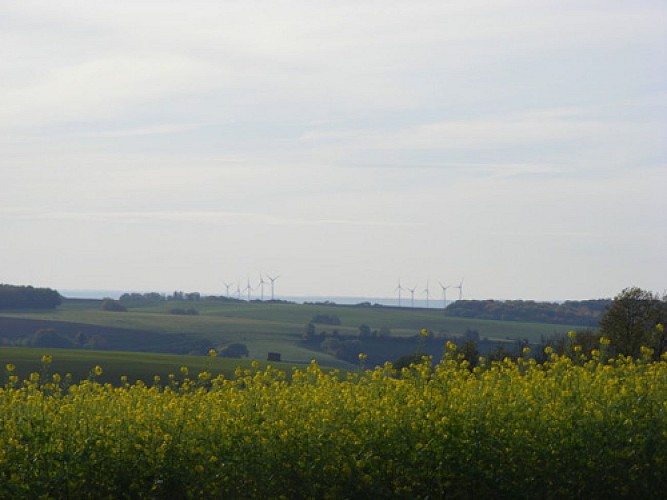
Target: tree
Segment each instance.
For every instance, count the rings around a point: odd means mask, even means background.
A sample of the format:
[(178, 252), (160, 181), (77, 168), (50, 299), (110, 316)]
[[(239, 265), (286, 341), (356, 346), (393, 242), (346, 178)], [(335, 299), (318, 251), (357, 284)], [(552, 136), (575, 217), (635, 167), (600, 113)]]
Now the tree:
[(338, 316), (333, 314), (315, 314), (311, 319), (311, 323), (325, 324), (332, 325), (341, 325), (341, 322)]
[(57, 333), (54, 329), (48, 328), (38, 330), (33, 334), (30, 343), (30, 345), (34, 347), (53, 348), (67, 348), (72, 346), (71, 341), (66, 337)]
[(127, 308), (119, 301), (107, 298), (105, 298), (102, 303), (101, 309), (105, 311), (120, 312), (126, 312)]
[(642, 346), (660, 349), (665, 347), (658, 345), (652, 345), (657, 338), (655, 334), (657, 325), (664, 322), (667, 315), (667, 306), (664, 296), (661, 301), (659, 296), (635, 287), (624, 289), (620, 294), (616, 296), (600, 320), (600, 334), (611, 341), (611, 345), (616, 354), (638, 357)]
[(468, 367), (471, 370), (475, 368), (479, 363), (479, 359), (480, 353), (478, 349), (477, 342), (473, 340), (467, 340), (460, 346), (460, 352), (463, 356), (465, 360), (467, 360), (469, 364)]
[(378, 333), (381, 338), (387, 338), (391, 336), (391, 330), (389, 327), (385, 326), (382, 327), (381, 326)]
[(224, 347), (220, 352), (220, 356), (228, 358), (234, 358), (249, 357), (249, 351), (246, 345), (241, 343), (233, 343)]
[(363, 324), (359, 326), (359, 337), (362, 338), (367, 338), (371, 336), (371, 330), (369, 326), (365, 324)]
[(315, 325), (311, 320), (304, 328), (303, 338), (305, 341), (309, 341), (314, 339), (316, 334), (316, 329)]
[(0, 309), (51, 309), (56, 307), (61, 304), (62, 300), (60, 294), (55, 290), (48, 288), (35, 288), (31, 286), (20, 286), (5, 284), (0, 284)]

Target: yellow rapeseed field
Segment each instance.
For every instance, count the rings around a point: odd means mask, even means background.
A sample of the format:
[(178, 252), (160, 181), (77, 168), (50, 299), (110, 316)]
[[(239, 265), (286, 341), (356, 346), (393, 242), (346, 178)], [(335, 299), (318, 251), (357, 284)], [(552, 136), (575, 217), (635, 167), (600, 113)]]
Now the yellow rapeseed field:
[(550, 353), (548, 362), (538, 365), (526, 349), (523, 358), (490, 363), (483, 360), (473, 370), (450, 343), (445, 358), (433, 366), (429, 358), (398, 373), (389, 365), (363, 371), (363, 355), (357, 373), (324, 372), (316, 363), (288, 375), (274, 369), (238, 370), (234, 379), (213, 378), (207, 371), (190, 376), (186, 368), (164, 380), (114, 386), (94, 381), (104, 370), (96, 366), (88, 380), (73, 385), (66, 375), (49, 373), (50, 357), (43, 358), (43, 371), (20, 381), (7, 364), (5, 385), (0, 389), (0, 498), (554, 498), (660, 498), (667, 489), (667, 359), (652, 363), (648, 351), (644, 359), (606, 358), (604, 343), (588, 358), (575, 348), (569, 358)]

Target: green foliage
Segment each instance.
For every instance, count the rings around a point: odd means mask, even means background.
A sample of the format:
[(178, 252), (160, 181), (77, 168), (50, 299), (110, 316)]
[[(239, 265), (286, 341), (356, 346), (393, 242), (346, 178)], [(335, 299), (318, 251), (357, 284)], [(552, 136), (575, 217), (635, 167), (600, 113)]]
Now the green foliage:
[(241, 343), (233, 343), (223, 347), (220, 351), (220, 356), (227, 358), (240, 358), (249, 356), (249, 351), (246, 345)]
[(128, 308), (119, 301), (111, 299), (104, 299), (101, 305), (101, 309), (105, 311), (118, 312), (126, 312)]
[(363, 339), (363, 338), (367, 338), (371, 336), (371, 328), (366, 324), (361, 324), (358, 329), (359, 331), (359, 337)]
[(415, 352), (413, 353), (404, 355), (393, 361), (392, 366), (399, 372), (412, 366), (424, 363), (425, 361), (424, 357), (425, 355), (421, 352)]
[(667, 323), (667, 300), (649, 292), (636, 287), (624, 289), (614, 300), (600, 321), (600, 334), (611, 341), (611, 346), (615, 353), (627, 355), (635, 357), (640, 355), (640, 347), (644, 345), (656, 350), (655, 354), (659, 356), (665, 347), (663, 338), (656, 332), (656, 325)]
[(46, 329), (40, 329), (34, 333), (30, 340), (30, 345), (33, 347), (56, 348), (68, 348), (72, 347), (72, 342), (66, 337), (59, 334), (53, 329), (48, 328)]
[(493, 300), (465, 300), (457, 301), (449, 305), (445, 311), (448, 316), (452, 316), (492, 320), (533, 322), (555, 324), (572, 324), (590, 326), (596, 326), (605, 310), (611, 301), (606, 299), (577, 301), (567, 301), (563, 304), (518, 300), (503, 301)]
[[(619, 357), (606, 364), (598, 353), (579, 362), (551, 353), (544, 366), (525, 359), (487, 363), (471, 370), (463, 355), (448, 345), (448, 354), (434, 367), (427, 358), (399, 372), (391, 365), (347, 374), (325, 373), (317, 364), (287, 373), (255, 364), (237, 369), (232, 377), (216, 377), (207, 367), (197, 375), (185, 368), (152, 379), (153, 384), (122, 382), (118, 387), (98, 381), (108, 371), (102, 363), (90, 367), (90, 378), (77, 384), (54, 371), (56, 360), (44, 355), (41, 367), (23, 380), (16, 375), (16, 368), (7, 361), (4, 386), (0, 387), (0, 498), (125, 498), (150, 499), (187, 498), (548, 498), (624, 498), (661, 499), (667, 486), (667, 412), (667, 361), (651, 362)], [(212, 366), (218, 358), (205, 358)]]
[(0, 284), (0, 310), (5, 309), (53, 309), (60, 305), (62, 301), (60, 294), (55, 290), (48, 288), (35, 288), (31, 286), (20, 286), (5, 284)]
[(309, 322), (317, 324), (336, 325), (341, 325), (341, 320), (337, 315), (333, 314), (321, 314), (321, 313), (313, 316)]
[(305, 325), (303, 337), (305, 341), (312, 341), (315, 337), (316, 333), (316, 329), (315, 325), (312, 321)]
[(186, 315), (195, 316), (199, 314), (198, 310), (194, 308), (179, 308), (173, 307), (175, 308), (170, 308), (168, 311), (169, 314), (180, 315)]

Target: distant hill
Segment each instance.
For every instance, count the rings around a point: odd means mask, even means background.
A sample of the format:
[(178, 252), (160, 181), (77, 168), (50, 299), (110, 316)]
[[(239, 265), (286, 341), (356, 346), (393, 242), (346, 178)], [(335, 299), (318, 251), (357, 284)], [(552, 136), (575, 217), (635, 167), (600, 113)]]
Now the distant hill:
[(612, 299), (595, 299), (597, 300), (573, 301), (567, 301), (563, 303), (557, 303), (515, 300), (506, 301), (488, 300), (460, 300), (448, 306), (445, 311), (446, 316), (476, 319), (529, 322), (555, 324), (573, 324), (596, 327), (607, 307), (612, 303)]

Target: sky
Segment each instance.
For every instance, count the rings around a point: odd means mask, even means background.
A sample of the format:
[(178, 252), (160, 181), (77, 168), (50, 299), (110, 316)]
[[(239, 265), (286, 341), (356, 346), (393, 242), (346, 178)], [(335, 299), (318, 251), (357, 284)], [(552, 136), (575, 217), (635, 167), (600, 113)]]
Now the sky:
[(441, 286), (463, 284), (463, 298), (549, 300), (608, 298), (633, 285), (662, 294), (667, 288), (667, 6), (664, 0), (588, 0), (260, 1), (47, 1), (0, 1), (0, 282), (66, 289), (226, 292), (224, 283), (257, 286), (260, 275), (277, 277), (276, 296), (395, 296), (397, 285), (416, 289), (415, 297), (442, 297)]

